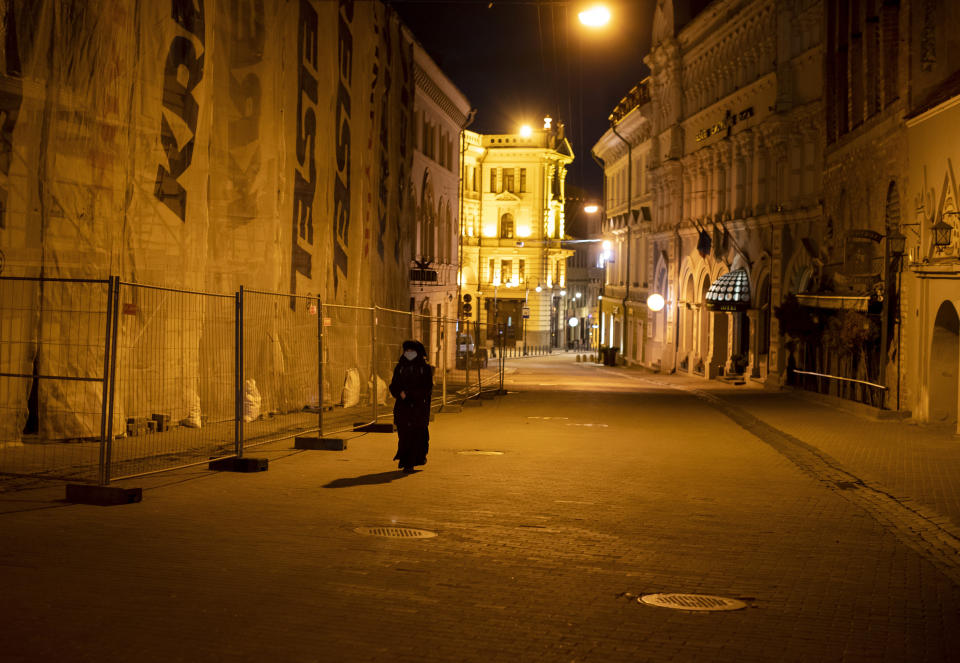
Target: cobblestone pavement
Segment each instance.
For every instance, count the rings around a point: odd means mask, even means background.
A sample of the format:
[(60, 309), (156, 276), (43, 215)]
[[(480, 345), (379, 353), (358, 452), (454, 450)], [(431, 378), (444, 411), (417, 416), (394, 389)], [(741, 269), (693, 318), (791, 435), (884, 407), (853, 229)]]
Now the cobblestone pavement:
[[(945, 496), (955, 490), (944, 461), (919, 461), (925, 447), (890, 434), (887, 451), (870, 453), (860, 417), (785, 396), (786, 407), (758, 392), (731, 392), (680, 378), (573, 363), (569, 356), (512, 364), (507, 378), (510, 394), (454, 414), (438, 414), (432, 426), (429, 463), (421, 472), (403, 476), (390, 462), (396, 439), (383, 433), (356, 436), (345, 452), (295, 452), (280, 443), (256, 452), (271, 459), (269, 472), (250, 475), (214, 474), (196, 468), (142, 479), (144, 502), (109, 508), (62, 504), (59, 492), (27, 491), (0, 496), (0, 651), (11, 661), (404, 661), (954, 661), (960, 644), (960, 591), (949, 559), (909, 538), (909, 520), (882, 498), (850, 498), (885, 482), (899, 504), (912, 486), (943, 485), (917, 504), (951, 526)], [(654, 592), (706, 593), (745, 600), (749, 607), (735, 612), (697, 613), (641, 605), (635, 597)], [(438, 534), (426, 539), (363, 536), (353, 529), (365, 526), (423, 528)], [(937, 465), (935, 477), (894, 480), (899, 462), (916, 457), (902, 472), (917, 475)], [(938, 450), (953, 459), (946, 438)]]

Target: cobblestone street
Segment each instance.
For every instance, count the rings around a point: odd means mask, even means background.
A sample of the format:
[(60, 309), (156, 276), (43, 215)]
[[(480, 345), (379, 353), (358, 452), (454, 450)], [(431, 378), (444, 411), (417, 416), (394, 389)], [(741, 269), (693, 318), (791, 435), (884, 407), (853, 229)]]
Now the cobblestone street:
[[(108, 508), (64, 504), (62, 487), (1, 494), (2, 650), (6, 661), (606, 661), (954, 661), (960, 644), (960, 481), (960, 441), (945, 431), (898, 422), (874, 421), (792, 395), (574, 362), (572, 354), (549, 358), (507, 360), (509, 394), (434, 419), (428, 465), (410, 476), (395, 470), (395, 435), (357, 434), (344, 452), (294, 451), (289, 440), (254, 451), (270, 459), (269, 472), (219, 475), (197, 467), (124, 483), (145, 488), (142, 503)], [(643, 605), (636, 597), (657, 592), (701, 593), (740, 599), (749, 607), (731, 612), (691, 612)], [(358, 534), (361, 527), (420, 528), (437, 534), (430, 538), (390, 538)]]

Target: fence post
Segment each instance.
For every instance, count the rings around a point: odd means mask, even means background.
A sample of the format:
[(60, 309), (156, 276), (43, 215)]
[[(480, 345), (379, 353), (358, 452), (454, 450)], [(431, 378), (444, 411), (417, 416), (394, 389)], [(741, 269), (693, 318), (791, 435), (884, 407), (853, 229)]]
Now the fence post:
[(324, 333), (323, 308), (321, 297), (317, 296), (317, 303), (318, 331), (318, 436), (322, 438), (323, 434), (323, 354), (324, 348), (323, 337)]
[(116, 390), (115, 381), (117, 357), (118, 329), (118, 323), (119, 317), (118, 313), (120, 283), (119, 276), (113, 280), (110, 296), (112, 300), (111, 306), (114, 312), (112, 322), (110, 350), (109, 402), (107, 420), (107, 437), (103, 457), (102, 485), (106, 486), (110, 483), (112, 459), (113, 424)]
[(378, 419), (378, 390), (376, 364), (376, 328), (377, 324), (376, 305), (371, 308), (371, 370), (373, 413), (373, 422), (376, 423)]
[(441, 316), (438, 321), (440, 337), (441, 359), (442, 383), (441, 407), (446, 406), (447, 384), (447, 373), (446, 369), (447, 361), (447, 346), (446, 319)]
[(106, 485), (107, 479), (106, 460), (108, 433), (107, 435), (108, 406), (110, 383), (112, 319), (114, 314), (113, 299), (114, 282), (118, 277), (109, 275), (106, 297), (106, 316), (104, 342), (104, 362), (101, 403), (101, 422), (98, 485)]
[(504, 381), (505, 359), (505, 350), (506, 346), (505, 344), (506, 340), (503, 326), (501, 323), (500, 330), (500, 340), (501, 348), (498, 368), (499, 376), (499, 385), (498, 394), (504, 394)]
[(242, 284), (235, 296), (235, 402), (235, 452), (238, 457), (242, 457), (243, 451), (243, 344), (244, 339), (243, 326), (243, 311), (244, 289)]

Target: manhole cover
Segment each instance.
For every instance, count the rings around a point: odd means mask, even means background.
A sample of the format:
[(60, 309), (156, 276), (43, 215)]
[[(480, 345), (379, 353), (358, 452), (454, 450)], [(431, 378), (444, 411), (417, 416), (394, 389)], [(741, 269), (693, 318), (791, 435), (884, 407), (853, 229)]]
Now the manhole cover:
[(359, 527), (354, 529), (355, 533), (366, 535), (393, 538), (429, 538), (437, 536), (435, 532), (419, 529), (395, 527)]
[(464, 450), (456, 452), (462, 455), (503, 455), (503, 452), (499, 451), (485, 450), (481, 450), (476, 449), (472, 450)]
[(645, 595), (639, 598), (639, 602), (649, 605), (666, 608), (694, 611), (730, 611), (746, 608), (747, 604), (740, 600), (711, 595), (695, 594), (663, 593)]

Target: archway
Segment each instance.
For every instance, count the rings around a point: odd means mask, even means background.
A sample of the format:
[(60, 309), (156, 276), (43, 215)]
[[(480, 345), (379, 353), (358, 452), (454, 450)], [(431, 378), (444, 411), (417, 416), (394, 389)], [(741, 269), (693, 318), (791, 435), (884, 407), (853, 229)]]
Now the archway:
[[(698, 307), (698, 344), (697, 353), (701, 362), (705, 361), (709, 353), (710, 323), (711, 312), (706, 307), (706, 295), (711, 283), (709, 276), (705, 276), (701, 288), (697, 303)], [(703, 366), (701, 366), (699, 371), (703, 372)]]
[(727, 357), (728, 313), (723, 311), (707, 312), (712, 319), (713, 353), (711, 357), (711, 365), (718, 368), (726, 365)]
[(694, 317), (695, 289), (694, 279), (692, 273), (687, 277), (683, 293), (685, 304), (681, 309), (682, 318), (682, 352), (684, 356), (684, 364), (689, 360), (689, 356), (693, 349), (694, 345)]
[(771, 323), (771, 279), (764, 275), (758, 288), (756, 304), (758, 312), (757, 317), (757, 329), (753, 332), (757, 335), (756, 344), (757, 357), (755, 358), (754, 375), (759, 375), (758, 371), (762, 365), (765, 375), (769, 370), (770, 335)]
[(944, 301), (941, 305), (935, 321), (931, 343), (929, 374), (929, 406), (930, 420), (947, 423), (956, 422), (958, 417), (958, 364), (960, 364), (960, 319), (954, 306), (948, 301)]

